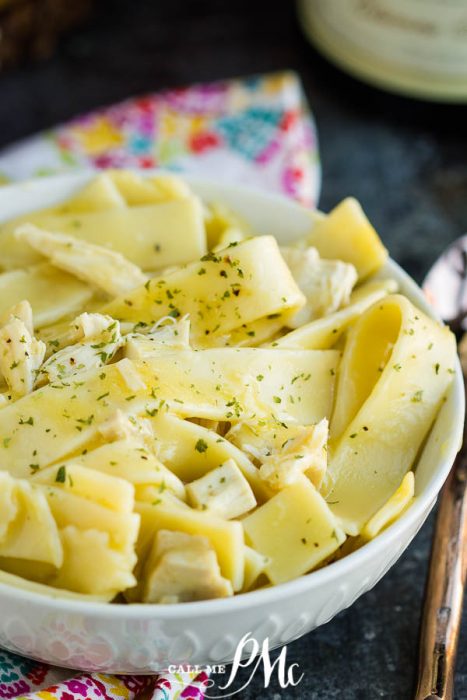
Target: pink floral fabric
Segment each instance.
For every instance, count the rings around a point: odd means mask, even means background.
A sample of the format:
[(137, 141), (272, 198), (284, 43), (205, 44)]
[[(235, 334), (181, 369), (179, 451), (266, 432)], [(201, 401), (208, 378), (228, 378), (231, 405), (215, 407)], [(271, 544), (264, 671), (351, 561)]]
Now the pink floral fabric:
[(53, 669), (42, 663), (31, 660), (0, 650), (0, 698), (22, 700), (135, 700), (142, 695), (153, 700), (204, 700), (204, 690), (209, 676), (205, 673), (180, 673), (174, 674), (166, 673), (155, 676), (118, 676), (103, 674), (81, 674), (69, 677), (71, 672), (59, 669)]
[(308, 206), (316, 206), (320, 185), (320, 169), (315, 125), (307, 107), (300, 81), (293, 72), (283, 73), (184, 87), (130, 99), (79, 117), (48, 132), (11, 147), (0, 154), (0, 179), (7, 181), (90, 167), (100, 169), (120, 167), (143, 168), (159, 167), (196, 174), (286, 194)]

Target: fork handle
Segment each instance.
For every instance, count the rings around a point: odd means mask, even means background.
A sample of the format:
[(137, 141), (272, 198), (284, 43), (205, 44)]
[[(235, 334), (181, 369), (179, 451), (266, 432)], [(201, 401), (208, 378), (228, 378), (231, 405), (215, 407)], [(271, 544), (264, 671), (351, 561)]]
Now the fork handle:
[(452, 700), (453, 690), (455, 663), (462, 613), (462, 607), (467, 567), (467, 446), (463, 446), (457, 456), (441, 495), (433, 540), (420, 635), (419, 654), (418, 684), (414, 700)]

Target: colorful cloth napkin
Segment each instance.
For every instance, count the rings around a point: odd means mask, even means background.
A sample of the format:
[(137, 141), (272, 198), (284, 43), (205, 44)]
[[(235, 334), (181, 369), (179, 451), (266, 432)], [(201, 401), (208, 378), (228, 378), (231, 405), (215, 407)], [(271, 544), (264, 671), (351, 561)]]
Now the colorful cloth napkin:
[[(118, 167), (147, 168), (159, 167), (196, 174), (285, 194), (308, 206), (316, 206), (320, 185), (320, 170), (315, 126), (306, 104), (300, 82), (295, 73), (282, 73), (185, 87), (134, 98), (77, 118), (66, 124), (12, 146), (0, 153), (0, 181), (5, 182), (85, 168), (105, 169)], [(84, 674), (74, 675), (69, 671), (55, 668), (0, 650), (0, 698), (29, 698), (33, 700), (134, 700), (139, 695), (154, 700), (202, 700), (208, 676), (204, 673), (162, 674), (155, 677)]]
[(131, 99), (77, 118), (67, 124), (8, 148), (0, 154), (0, 177), (7, 181), (90, 167), (99, 168), (121, 167), (144, 168), (162, 167), (283, 193), (309, 206), (315, 206), (320, 189), (320, 171), (315, 127), (307, 108), (300, 82), (295, 74), (287, 72), (238, 80), (225, 81), (175, 89)]
[(74, 675), (68, 670), (52, 668), (42, 663), (24, 658), (8, 652), (0, 650), (0, 698), (22, 700), (135, 700), (140, 697), (155, 700), (203, 700), (205, 687), (209, 676), (205, 672), (197, 673), (191, 672), (174, 674), (166, 673), (154, 677), (148, 676), (117, 676), (99, 673)]

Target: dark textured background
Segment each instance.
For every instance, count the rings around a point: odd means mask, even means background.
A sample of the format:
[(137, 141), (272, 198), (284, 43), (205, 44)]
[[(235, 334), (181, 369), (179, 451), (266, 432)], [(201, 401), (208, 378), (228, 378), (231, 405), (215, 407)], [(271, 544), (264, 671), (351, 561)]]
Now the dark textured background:
[[(429, 105), (387, 95), (355, 82), (330, 66), (311, 49), (299, 30), (292, 3), (261, 0), (171, 0), (163, 3), (152, 0), (101, 0), (93, 21), (63, 41), (56, 57), (41, 65), (25, 68), (0, 76), (0, 146), (91, 108), (138, 93), (185, 83), (291, 68), (299, 72), (318, 123), (323, 169), (322, 209), (327, 210), (349, 193), (358, 197), (395, 258), (419, 281), (444, 246), (467, 229), (467, 108)], [(431, 532), (428, 522), (404, 556), (376, 588), (326, 626), (289, 646), (289, 659), (298, 662), (306, 677), (297, 689), (285, 690), (272, 686), (265, 691), (260, 674), (240, 697), (279, 700), (373, 700), (377, 698), (404, 700), (412, 697), (418, 629)], [(456, 700), (467, 700), (467, 615), (458, 661)]]

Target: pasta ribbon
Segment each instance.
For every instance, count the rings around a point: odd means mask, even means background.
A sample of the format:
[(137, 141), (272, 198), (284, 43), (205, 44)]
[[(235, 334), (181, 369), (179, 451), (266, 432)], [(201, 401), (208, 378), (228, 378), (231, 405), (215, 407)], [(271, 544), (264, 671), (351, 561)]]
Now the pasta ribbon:
[(187, 184), (181, 179), (175, 175), (169, 174), (145, 177), (144, 178), (131, 171), (114, 169), (116, 170), (108, 170), (106, 174), (128, 206), (132, 207), (166, 202), (174, 200), (184, 199), (188, 197), (192, 194)]
[(33, 310), (35, 328), (39, 328), (53, 324), (68, 315), (79, 311), (90, 301), (93, 295), (93, 291), (87, 284), (47, 263), (43, 263), (26, 269), (14, 270), (0, 274), (0, 315), (6, 313), (9, 309), (25, 299), (29, 301)]
[(269, 562), (269, 558), (260, 554), (250, 547), (245, 544), (245, 570), (243, 590), (245, 592), (252, 589), (254, 587), (261, 575), (265, 574), (265, 567)]
[(357, 200), (348, 196), (327, 215), (317, 220), (314, 225), (311, 233), (307, 239), (307, 244), (316, 248), (322, 258), (342, 261), (353, 264), (357, 270), (359, 278), (363, 279), (375, 272), (386, 262), (388, 254), (377, 233), (367, 218)]
[(364, 311), (386, 295), (397, 291), (397, 283), (391, 279), (370, 281), (363, 284), (352, 293), (348, 305), (338, 311), (308, 323), (290, 332), (266, 346), (268, 347), (298, 349), (328, 349), (334, 346), (342, 335), (348, 328)]
[(349, 535), (357, 535), (365, 524), (383, 505), (397, 488), (405, 474), (411, 467), (436, 415), (452, 377), (456, 350), (455, 339), (449, 329), (430, 319), (400, 295), (392, 295), (377, 303), (365, 312), (349, 332), (339, 372), (335, 406), (331, 424), (332, 443), (327, 476), (327, 501)]
[(87, 446), (97, 434), (99, 425), (113, 416), (118, 408), (127, 414), (135, 411), (139, 400), (139, 408), (144, 412), (144, 404), (150, 390), (145, 387), (135, 391), (129, 387), (122, 372), (130, 361), (126, 359), (107, 367), (82, 373), (77, 377), (55, 382), (41, 388), (2, 409), (0, 413), (0, 469), (8, 471), (15, 477), (26, 477), (55, 462), (77, 453)]
[(363, 543), (375, 538), (380, 532), (397, 520), (400, 516), (408, 507), (414, 498), (415, 478), (414, 473), (410, 471), (404, 477), (399, 487), (389, 499), (382, 507), (365, 525), (361, 532), (360, 538)]
[(338, 351), (302, 351), (286, 350), (280, 351), (258, 348), (216, 349), (202, 350), (162, 351), (139, 367), (147, 382), (151, 382), (155, 399), (164, 402), (172, 412), (182, 417), (193, 417), (224, 421), (236, 422), (257, 416), (283, 422), (290, 421), (305, 425), (317, 422), (330, 415), (332, 405), (334, 384), (339, 356)]
[(12, 482), (18, 510), (8, 528), (7, 536), (0, 540), (0, 566), (11, 574), (25, 577), (37, 583), (100, 597), (110, 600), (120, 591), (136, 583), (132, 572), (136, 563), (135, 548), (139, 526), (139, 516), (133, 513), (134, 502), (132, 486), (126, 481), (75, 465), (61, 465), (45, 470), (30, 482), (0, 472), (0, 482)]
[[(61, 566), (64, 557), (57, 527), (43, 491), (24, 480), (15, 480), (8, 474), (0, 473), (0, 490), (5, 492), (9, 497), (10, 507), (0, 513), (0, 527), (3, 531), (3, 535), (0, 539), (0, 557), (10, 557), (51, 564), (55, 566)], [(10, 510), (13, 504), (15, 511)]]
[(115, 595), (113, 591), (97, 594), (82, 594), (64, 589), (58, 589), (54, 586), (45, 584), (27, 579), (22, 575), (16, 575), (0, 569), (0, 584), (4, 584), (19, 590), (24, 590), (54, 598), (60, 598), (84, 602), (110, 602)]
[(200, 260), (161, 277), (154, 278), (145, 285), (117, 299), (106, 306), (102, 312), (122, 321), (153, 323), (164, 316), (178, 317), (190, 314), (192, 342), (202, 346), (209, 344), (211, 337), (218, 338), (230, 333), (243, 325), (271, 315), (293, 313), (304, 305), (305, 299), (294, 280), (280, 253), (277, 241), (272, 237), (266, 236), (249, 240), (217, 253), (209, 253)]
[(273, 584), (282, 583), (304, 574), (314, 568), (321, 562), (335, 552), (345, 540), (345, 536), (336, 519), (320, 494), (305, 476), (283, 489), (243, 520), (248, 542), (256, 551), (270, 559), (263, 569)]
[(82, 465), (90, 470), (96, 470), (121, 479), (135, 485), (136, 489), (147, 486), (155, 487), (156, 491), (163, 491), (167, 489), (174, 493), (179, 499), (185, 500), (185, 487), (182, 481), (155, 456), (151, 450), (142, 440), (135, 437), (130, 437), (107, 443), (85, 453), (77, 456), (64, 464), (68, 468), (68, 464), (75, 465)]
[(63, 203), (51, 208), (41, 211), (45, 214), (47, 212), (51, 214), (55, 213), (59, 215), (68, 214), (77, 214), (86, 212), (101, 211), (113, 209), (120, 209), (126, 207), (126, 201), (115, 184), (109, 172), (99, 174), (74, 195)]
[(0, 225), (0, 245), (2, 252), (1, 266), (7, 270), (32, 265), (41, 261), (40, 253), (28, 248), (15, 238), (14, 232), (21, 224), (29, 223), (53, 232), (71, 235), (80, 240), (99, 245), (124, 255), (128, 260), (145, 270), (152, 270), (175, 264), (182, 264), (198, 258), (206, 252), (206, 239), (201, 202), (194, 196), (156, 204), (61, 214), (41, 211), (28, 214)]
[(185, 420), (161, 410), (151, 421), (154, 429), (155, 442), (154, 447), (158, 457), (172, 472), (185, 482), (190, 482), (198, 479), (228, 460), (233, 459), (252, 488), (256, 496), (262, 501), (269, 497), (272, 492), (260, 477), (258, 470), (243, 451), (217, 433), (193, 422)]
[(207, 418), (234, 422), (255, 414), (274, 417), (279, 421), (289, 420), (304, 424), (310, 424), (330, 415), (338, 356), (337, 351), (280, 351), (252, 348), (230, 349), (188, 350), (173, 351), (162, 350), (150, 360), (136, 365), (126, 358), (106, 367), (81, 373), (77, 376), (54, 382), (3, 408), (0, 412), (0, 467), (16, 476), (25, 477), (43, 467), (72, 456), (85, 447), (96, 437), (99, 427), (119, 410), (125, 415), (156, 415), (162, 405), (169, 406), (173, 412), (183, 417)]

